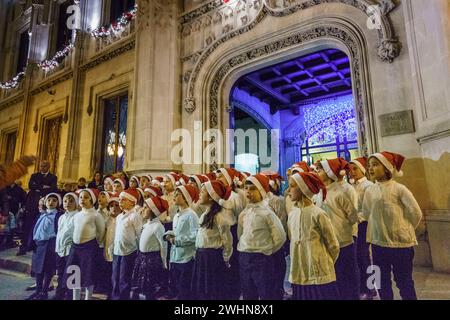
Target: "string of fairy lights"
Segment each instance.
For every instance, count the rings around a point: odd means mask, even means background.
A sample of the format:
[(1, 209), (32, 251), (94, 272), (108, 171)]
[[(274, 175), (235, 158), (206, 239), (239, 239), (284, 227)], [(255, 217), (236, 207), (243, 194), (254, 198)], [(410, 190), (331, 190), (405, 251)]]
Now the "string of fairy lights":
[[(135, 4), (134, 8), (128, 12), (123, 13), (122, 16), (108, 26), (104, 26), (97, 28), (90, 32), (90, 35), (95, 38), (104, 38), (109, 36), (113, 36), (117, 37), (120, 36), (130, 22), (136, 18), (137, 10), (137, 4)], [(38, 63), (37, 66), (46, 72), (51, 71), (59, 67), (63, 60), (74, 50), (74, 43), (70, 43), (61, 50), (55, 53), (55, 55), (50, 59), (45, 60)], [(21, 71), (11, 79), (5, 82), (0, 82), (0, 89), (6, 90), (15, 89), (19, 86), (25, 75), (25, 72)], [(74, 5), (79, 5), (80, 0), (74, 0)]]

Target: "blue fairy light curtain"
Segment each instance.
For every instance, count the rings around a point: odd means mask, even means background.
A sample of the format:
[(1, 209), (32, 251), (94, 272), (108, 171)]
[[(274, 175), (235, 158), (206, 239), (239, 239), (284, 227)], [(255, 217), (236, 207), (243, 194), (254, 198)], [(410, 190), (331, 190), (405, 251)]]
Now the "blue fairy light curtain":
[(304, 110), (304, 123), (306, 131), (306, 137), (310, 146), (324, 145), (336, 143), (336, 140), (341, 141), (353, 141), (357, 140), (357, 131), (355, 110), (353, 96), (349, 95), (338, 97), (331, 99), (323, 100), (315, 104), (306, 106)]

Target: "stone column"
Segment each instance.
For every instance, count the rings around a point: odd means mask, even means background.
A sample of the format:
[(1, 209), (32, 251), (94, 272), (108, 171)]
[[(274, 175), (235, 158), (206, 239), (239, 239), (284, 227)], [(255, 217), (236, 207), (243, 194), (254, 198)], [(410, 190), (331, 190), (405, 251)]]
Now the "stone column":
[(174, 130), (179, 128), (181, 124), (180, 89), (180, 57), (178, 24), (177, 19), (181, 10), (177, 0), (137, 0), (138, 9), (136, 37), (135, 76), (135, 89), (133, 103), (129, 106), (127, 135), (128, 145), (127, 170), (135, 173), (144, 172), (161, 172), (179, 169), (171, 162), (171, 135)]

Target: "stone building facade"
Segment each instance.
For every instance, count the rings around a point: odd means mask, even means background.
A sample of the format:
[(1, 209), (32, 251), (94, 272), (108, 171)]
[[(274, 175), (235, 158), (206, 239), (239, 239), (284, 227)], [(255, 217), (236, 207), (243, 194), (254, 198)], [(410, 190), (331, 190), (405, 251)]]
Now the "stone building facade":
[[(193, 173), (208, 170), (210, 165), (201, 161), (188, 164), (177, 164), (172, 161), (172, 133), (180, 127), (193, 134), (211, 129), (228, 130), (233, 107), (229, 103), (230, 92), (236, 80), (245, 74), (272, 64), (325, 48), (339, 49), (348, 55), (351, 67), (353, 94), (357, 117), (360, 154), (368, 154), (380, 150), (390, 150), (406, 155), (405, 176), (399, 180), (408, 186), (418, 199), (426, 217), (419, 231), (420, 245), (416, 253), (416, 264), (431, 265), (438, 271), (450, 272), (450, 90), (450, 3), (446, 0), (315, 0), (179, 0), (137, 0), (136, 15), (116, 34), (98, 37), (92, 35), (93, 30), (112, 21), (111, 0), (82, 1), (78, 4), (80, 19), (78, 28), (70, 34), (74, 47), (55, 69), (44, 71), (38, 63), (53, 56), (57, 50), (58, 32), (63, 1), (2, 1), (0, 5), (0, 79), (3, 83), (17, 74), (21, 44), (27, 42), (24, 32), (29, 35), (27, 63), (24, 75), (17, 87), (0, 90), (0, 148), (2, 160), (16, 158), (23, 154), (56, 155), (47, 145), (57, 146), (57, 156), (54, 167), (60, 181), (75, 181), (79, 176), (91, 177), (101, 166), (102, 143), (106, 100), (125, 95), (127, 100), (125, 170), (134, 173), (158, 173), (177, 170)], [(259, 115), (269, 121), (278, 115), (261, 111)], [(194, 151), (205, 157), (197, 144)]]

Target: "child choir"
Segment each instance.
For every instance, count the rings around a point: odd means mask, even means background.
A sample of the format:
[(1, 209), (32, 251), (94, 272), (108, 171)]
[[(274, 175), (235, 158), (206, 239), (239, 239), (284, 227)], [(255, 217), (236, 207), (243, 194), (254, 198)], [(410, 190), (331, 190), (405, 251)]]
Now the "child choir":
[[(62, 198), (53, 192), (45, 197), (41, 214), (34, 228), (33, 237), (35, 248), (32, 261), (32, 270), (36, 277), (36, 292), (28, 299), (43, 300), (48, 298), (47, 289), (55, 271), (58, 277), (58, 285), (54, 299), (91, 299), (94, 292), (103, 292), (112, 300), (144, 299), (217, 300), (280, 300), (285, 298), (285, 276), (289, 279), (293, 300), (348, 300), (371, 299), (378, 295), (382, 299), (393, 299), (391, 276), (392, 272), (403, 299), (417, 299), (412, 275), (413, 269), (414, 247), (418, 245), (415, 233), (423, 215), (412, 193), (393, 179), (400, 175), (404, 157), (390, 152), (380, 152), (365, 158), (358, 158), (348, 162), (341, 158), (324, 160), (309, 166), (304, 162), (295, 163), (287, 172), (287, 189), (282, 193), (282, 177), (276, 172), (264, 172), (252, 175), (229, 168), (222, 168), (212, 173), (188, 176), (173, 172), (160, 177), (134, 176), (128, 181), (123, 177), (106, 177), (103, 182), (105, 192), (90, 188), (67, 194)], [(378, 266), (381, 282), (374, 287), (368, 286), (368, 274)], [(78, 267), (80, 278), (74, 281), (70, 274)]]

